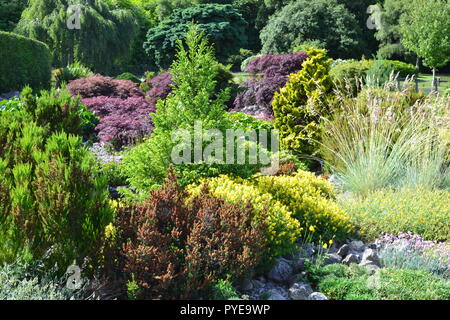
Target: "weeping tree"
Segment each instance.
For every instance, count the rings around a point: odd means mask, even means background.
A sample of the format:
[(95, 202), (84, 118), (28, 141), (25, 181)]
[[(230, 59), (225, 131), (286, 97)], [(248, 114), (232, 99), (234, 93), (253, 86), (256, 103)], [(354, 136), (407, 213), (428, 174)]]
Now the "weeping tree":
[(55, 67), (61, 67), (69, 64), (76, 60), (90, 67), (96, 71), (106, 73), (110, 71), (114, 62), (127, 56), (129, 52), (130, 45), (138, 33), (138, 26), (131, 11), (123, 9), (111, 9), (104, 0), (30, 0), (28, 8), (23, 13), (15, 32), (31, 38), (39, 40), (47, 44), (53, 53), (53, 63)]

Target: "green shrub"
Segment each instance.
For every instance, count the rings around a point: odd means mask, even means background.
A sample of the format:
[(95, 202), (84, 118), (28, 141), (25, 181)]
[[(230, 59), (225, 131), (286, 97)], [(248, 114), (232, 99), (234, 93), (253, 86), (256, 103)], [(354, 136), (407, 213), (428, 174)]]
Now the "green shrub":
[(0, 229), (1, 263), (14, 260), (18, 253), (26, 249), (36, 258), (41, 258), (44, 254), (48, 254), (48, 264), (58, 263), (59, 272), (63, 272), (75, 259), (81, 267), (84, 258), (90, 257), (90, 265), (96, 265), (99, 260), (104, 228), (112, 220), (112, 214), (107, 201), (106, 179), (100, 175), (96, 160), (83, 145), (81, 138), (63, 133), (54, 133), (46, 140), (45, 129), (36, 125), (27, 115), (21, 112), (7, 113), (9, 123), (5, 121), (0, 122), (0, 144), (7, 146), (0, 149), (0, 192), (1, 202), (8, 204), (0, 206)]
[(330, 74), (337, 87), (342, 90), (346, 90), (356, 94), (365, 82), (367, 72), (370, 68), (373, 63), (373, 60), (363, 60), (359, 61), (351, 60), (338, 64), (330, 69)]
[(444, 280), (437, 277), (428, 272), (419, 270), (397, 269), (381, 269), (371, 276), (367, 268), (355, 265), (347, 266), (339, 264), (325, 266), (321, 271), (322, 278), (318, 285), (319, 290), (331, 299), (336, 300), (448, 300), (450, 297), (450, 284)]
[(211, 299), (214, 300), (239, 300), (238, 294), (234, 288), (231, 282), (227, 280), (220, 279), (217, 283), (212, 286), (211, 293)]
[(404, 62), (393, 60), (374, 60), (370, 67), (367, 71), (367, 81), (372, 85), (383, 85), (390, 80), (391, 76), (402, 78), (417, 76), (419, 72), (418, 68), (410, 64)]
[(239, 51), (239, 54), (232, 55), (228, 57), (227, 62), (227, 63), (231, 65), (231, 69), (233, 70), (237, 70), (237, 71), (241, 70), (241, 66), (243, 62), (254, 55), (254, 53), (250, 50), (241, 48)]
[(56, 88), (60, 88), (64, 82), (67, 84), (71, 81), (81, 78), (90, 77), (95, 74), (87, 67), (83, 65), (77, 61), (66, 67), (59, 69), (54, 70), (52, 73), (53, 83)]
[(131, 73), (127, 72), (125, 73), (123, 73), (116, 77), (117, 80), (127, 80), (132, 81), (139, 84), (141, 83), (141, 80), (137, 77)]
[(51, 71), (51, 55), (47, 46), (43, 43), (14, 34), (0, 31), (0, 48), (3, 48), (0, 52), (0, 92), (6, 92), (14, 90), (20, 90), (27, 85), (29, 85), (34, 88), (46, 88), (50, 85)]
[(318, 147), (317, 142), (320, 138), (320, 131), (319, 124), (321, 116), (326, 116), (329, 111), (328, 100), (332, 90), (333, 86), (331, 78), (329, 74), (331, 59), (326, 58), (326, 50), (313, 50), (308, 52), (308, 58), (303, 64), (302, 69), (299, 73), (290, 75), (289, 80), (285, 87), (281, 89), (279, 93), (275, 93), (273, 104), (273, 109), (275, 118), (274, 123), (274, 127), (279, 130), (281, 145), (283, 149), (291, 150), (302, 155), (312, 155), (317, 151)]
[(352, 197), (341, 200), (341, 205), (351, 218), (353, 224), (356, 225), (361, 235), (367, 239), (373, 240), (384, 232), (396, 235), (403, 232), (409, 232), (420, 235), (428, 240), (440, 240), (444, 241), (450, 239), (450, 227), (448, 222), (450, 217), (450, 195), (448, 191), (442, 190), (429, 190), (420, 188), (411, 190), (405, 189), (396, 191), (382, 190), (372, 193), (363, 198), (354, 198)]

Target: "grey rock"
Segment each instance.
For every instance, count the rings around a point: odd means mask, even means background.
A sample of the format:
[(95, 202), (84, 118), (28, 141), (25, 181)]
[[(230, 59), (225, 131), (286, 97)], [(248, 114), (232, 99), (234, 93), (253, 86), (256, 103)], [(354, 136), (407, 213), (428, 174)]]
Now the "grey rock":
[(268, 291), (268, 292), (270, 295), (268, 299), (269, 300), (288, 300), (288, 297), (282, 294), (283, 293), (279, 291), (281, 290), (273, 289), (271, 290)]
[(289, 290), (289, 295), (291, 299), (296, 300), (308, 300), (313, 291), (310, 285), (309, 284), (301, 283), (296, 283), (290, 287)]
[(381, 263), (379, 258), (375, 250), (369, 248), (364, 251), (360, 264), (360, 265), (365, 266), (370, 265), (374, 265), (378, 267), (381, 267)]
[(309, 300), (329, 300), (325, 295), (319, 292), (314, 292), (309, 296)]
[(335, 264), (337, 264), (341, 262), (342, 261), (342, 257), (340, 255), (336, 254), (327, 254), (324, 260), (324, 265)]
[(240, 286), (241, 290), (245, 291), (246, 292), (251, 291), (253, 289), (254, 285), (253, 286), (253, 281), (247, 278), (243, 280)]
[(251, 283), (252, 289), (249, 290), (255, 289), (259, 289), (264, 287), (264, 282), (257, 280), (251, 280)]
[(305, 270), (304, 269), (306, 259), (304, 258), (300, 258), (293, 261), (293, 263), (292, 268), (293, 266), (293, 271), (297, 273)]
[(289, 281), (289, 280), (293, 274), (293, 269), (287, 260), (280, 258), (277, 263), (273, 268), (267, 275), (267, 278), (273, 281), (280, 283), (285, 283)]
[(354, 263), (358, 264), (360, 261), (360, 257), (358, 255), (354, 254), (349, 254), (342, 260), (342, 264), (350, 265), (348, 264), (353, 263)]
[(357, 251), (355, 252), (363, 251), (365, 248), (365, 246), (363, 242), (359, 240), (354, 240), (349, 243), (349, 247), (351, 251)]
[(349, 251), (349, 245), (345, 244), (337, 251), (337, 254), (343, 258), (346, 257)]

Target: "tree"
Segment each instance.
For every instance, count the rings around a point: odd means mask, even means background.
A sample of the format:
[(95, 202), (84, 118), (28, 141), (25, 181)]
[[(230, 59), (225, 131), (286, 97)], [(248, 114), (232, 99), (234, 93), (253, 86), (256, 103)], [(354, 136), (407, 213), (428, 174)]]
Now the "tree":
[(435, 82), (436, 68), (446, 65), (450, 60), (450, 4), (445, 0), (415, 0), (411, 5), (411, 9), (406, 12), (400, 19), (400, 29), (403, 37), (401, 41), (404, 46), (415, 53), (423, 59), (423, 64), (433, 70), (433, 77), (432, 84), (434, 85)]
[(360, 43), (361, 35), (361, 30), (355, 18), (342, 4), (338, 4), (336, 0), (297, 0), (299, 1), (291, 2), (271, 17), (267, 25), (261, 32), (260, 36), (263, 46), (262, 52), (266, 53), (270, 52), (275, 53), (288, 53), (294, 47), (306, 41), (317, 40), (325, 44), (332, 57), (340, 58), (359, 57), (361, 53)]
[[(108, 72), (116, 60), (127, 55), (131, 44), (137, 33), (137, 24), (132, 13), (127, 10), (112, 9), (102, 0), (93, 1), (87, 0), (30, 0), (28, 8), (23, 12), (22, 17), (15, 31), (28, 37), (39, 40), (47, 44), (53, 53), (53, 63), (55, 67), (65, 66), (77, 60), (99, 72)], [(74, 23), (73, 28), (68, 28), (68, 23), (77, 13), (79, 7), (80, 28)], [(72, 6), (76, 6), (73, 11), (67, 10)]]
[(403, 46), (401, 42), (400, 22), (400, 18), (403, 13), (405, 13), (411, 0), (385, 0), (381, 13), (381, 27), (375, 34), (376, 38), (380, 43), (377, 55), (379, 59), (386, 59), (401, 60), (413, 63), (416, 57)]
[(20, 19), (22, 11), (24, 10), (27, 5), (27, 0), (0, 0), (0, 30), (3, 31), (8, 31), (8, 32), (13, 30)]
[(247, 45), (247, 36), (245, 32), (247, 24), (240, 14), (230, 5), (206, 4), (181, 10), (175, 10), (168, 20), (162, 22), (157, 26), (148, 30), (147, 40), (144, 44), (147, 53), (158, 68), (168, 68), (174, 59), (177, 41), (183, 38), (189, 28), (189, 24), (193, 22), (197, 24), (199, 29), (206, 35), (210, 43), (214, 45), (217, 57), (220, 62), (225, 62), (230, 55), (239, 53), (239, 49)]

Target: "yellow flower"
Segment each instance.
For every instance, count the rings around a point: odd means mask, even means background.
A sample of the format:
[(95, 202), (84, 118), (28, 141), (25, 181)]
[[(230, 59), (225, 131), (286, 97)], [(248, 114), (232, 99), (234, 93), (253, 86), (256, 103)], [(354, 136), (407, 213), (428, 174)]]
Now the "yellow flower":
[(308, 231), (315, 232), (315, 227), (314, 226), (310, 226), (309, 229), (310, 230)]
[(326, 243), (324, 243), (323, 246), (324, 249), (328, 249), (326, 248), (328, 247)]
[(333, 244), (333, 240), (329, 240), (329, 245), (331, 246)]

